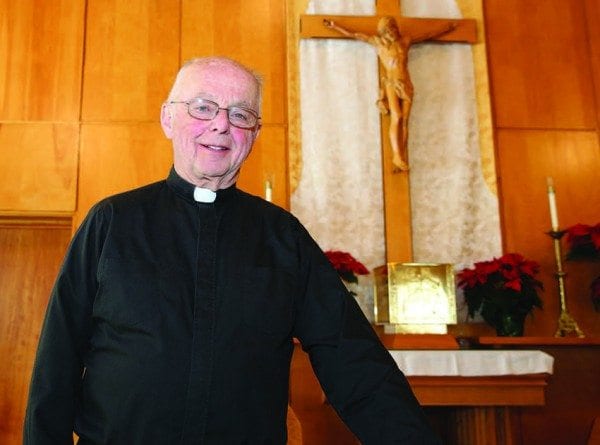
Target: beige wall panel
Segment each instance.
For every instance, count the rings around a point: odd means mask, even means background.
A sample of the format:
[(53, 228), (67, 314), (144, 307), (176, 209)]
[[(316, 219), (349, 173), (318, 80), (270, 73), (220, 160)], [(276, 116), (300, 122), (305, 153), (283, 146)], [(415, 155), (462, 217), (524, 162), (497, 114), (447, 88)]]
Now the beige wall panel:
[(60, 212), (72, 212), (75, 208), (77, 168), (78, 124), (23, 123), (21, 124), (0, 124), (0, 174), (2, 178), (0, 185), (0, 212), (32, 213), (37, 214)]
[(59, 0), (47, 1), (25, 0), (20, 1), (8, 0), (0, 0), (0, 120), (26, 120), (73, 121), (79, 119), (79, 112), (85, 0)]
[(180, 12), (178, 0), (89, 0), (87, 17), (86, 57), (84, 69), (82, 120), (89, 121), (119, 120), (123, 121), (150, 120), (155, 122), (158, 118), (160, 105), (165, 98), (179, 64), (179, 30)]
[(262, 112), (263, 122), (281, 124), (285, 122), (286, 73), (285, 38), (285, 2), (280, 0), (183, 0), (182, 17), (181, 51), (183, 61), (197, 56), (220, 55), (232, 57), (258, 71), (264, 80), (263, 108)]
[(281, 127), (266, 126), (262, 128), (252, 151), (242, 168), (238, 184), (239, 188), (255, 195), (265, 198), (265, 185), (268, 180), (272, 187), (272, 202), (284, 208), (289, 208), (287, 172), (287, 162), (285, 136), (285, 130)]
[(78, 205), (73, 223), (76, 228), (88, 212), (89, 208), (99, 200), (109, 195), (131, 189), (166, 178), (172, 163), (172, 152), (170, 141), (165, 138), (158, 123), (141, 123), (137, 124), (83, 124), (81, 132), (81, 144)]
[(17, 445), (22, 443), (22, 429), (29, 384), (36, 349), (40, 331), (50, 292), (70, 238), (69, 228), (11, 227), (0, 227), (0, 287), (0, 354), (3, 362), (0, 374), (0, 409), (2, 416), (0, 423), (0, 444)]
[(594, 95), (589, 50), (587, 39), (584, 2), (579, 0), (487, 0), (483, 3), (485, 9), (492, 96), (497, 127), (594, 129), (595, 125)]
[[(502, 205), (503, 232), (506, 252), (518, 252), (541, 263), (541, 276), (546, 289), (544, 293), (545, 309), (536, 315), (534, 321), (528, 320), (531, 326), (526, 326), (527, 335), (553, 335), (556, 328), (559, 303), (555, 277), (556, 265), (551, 238), (545, 234), (551, 228), (546, 177), (553, 177), (556, 190), (556, 197), (560, 227), (564, 228), (579, 223), (594, 225), (600, 220), (600, 191), (597, 186), (600, 161), (600, 151), (596, 132), (498, 130), (497, 135)], [(593, 310), (588, 288), (594, 274), (599, 273), (593, 264), (568, 263), (564, 265), (568, 275), (566, 281), (568, 300), (572, 301), (569, 308), (579, 325), (587, 335), (600, 335), (600, 326), (597, 322), (597, 314)]]

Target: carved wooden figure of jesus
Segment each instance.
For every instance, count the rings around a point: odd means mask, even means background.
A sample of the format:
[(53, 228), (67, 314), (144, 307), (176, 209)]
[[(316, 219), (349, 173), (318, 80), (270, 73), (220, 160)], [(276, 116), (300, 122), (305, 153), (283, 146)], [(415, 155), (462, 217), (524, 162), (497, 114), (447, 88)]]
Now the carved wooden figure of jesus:
[(393, 17), (386, 16), (381, 18), (377, 24), (377, 35), (368, 35), (351, 31), (338, 25), (332, 20), (324, 19), (323, 24), (347, 37), (366, 42), (374, 46), (385, 72), (381, 79), (379, 95), (377, 102), (378, 107), (382, 114), (390, 114), (389, 136), (393, 157), (394, 171), (408, 171), (408, 122), (412, 105), (414, 90), (408, 70), (408, 52), (412, 44), (432, 39), (451, 31), (456, 27), (455, 22), (451, 21), (436, 29), (416, 35), (401, 31)]

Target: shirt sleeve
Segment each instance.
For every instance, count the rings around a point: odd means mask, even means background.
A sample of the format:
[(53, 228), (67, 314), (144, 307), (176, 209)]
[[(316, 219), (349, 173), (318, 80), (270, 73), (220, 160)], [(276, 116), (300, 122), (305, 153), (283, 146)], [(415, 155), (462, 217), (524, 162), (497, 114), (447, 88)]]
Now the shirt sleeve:
[(103, 212), (96, 207), (90, 212), (71, 242), (51, 293), (41, 333), (33, 369), (24, 425), (23, 445), (62, 444), (72, 444), (75, 410), (78, 400), (82, 375), (84, 371), (83, 356), (90, 334), (92, 304), (96, 292), (98, 264), (104, 237), (102, 232), (106, 226)]
[(301, 292), (298, 297), (295, 333), (303, 348), (309, 355), (313, 369), (329, 401), (342, 419), (363, 444), (442, 444), (430, 426), (424, 413), (404, 376), (362, 312), (321, 250), (304, 230), (300, 228), (298, 240), (301, 262)]

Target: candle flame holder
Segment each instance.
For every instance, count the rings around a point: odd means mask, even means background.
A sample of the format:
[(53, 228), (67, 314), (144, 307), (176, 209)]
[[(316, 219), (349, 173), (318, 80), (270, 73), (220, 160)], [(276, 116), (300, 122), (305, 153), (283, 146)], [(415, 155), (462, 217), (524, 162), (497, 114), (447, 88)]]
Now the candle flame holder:
[(558, 321), (558, 326), (554, 337), (564, 337), (568, 334), (574, 332), (577, 336), (581, 338), (585, 336), (571, 315), (568, 313), (566, 305), (566, 295), (564, 281), (566, 274), (563, 269), (562, 264), (562, 257), (561, 240), (566, 231), (562, 230), (551, 230), (548, 234), (553, 240), (555, 258), (557, 266), (557, 272), (555, 273), (558, 283), (560, 302), (560, 315)]

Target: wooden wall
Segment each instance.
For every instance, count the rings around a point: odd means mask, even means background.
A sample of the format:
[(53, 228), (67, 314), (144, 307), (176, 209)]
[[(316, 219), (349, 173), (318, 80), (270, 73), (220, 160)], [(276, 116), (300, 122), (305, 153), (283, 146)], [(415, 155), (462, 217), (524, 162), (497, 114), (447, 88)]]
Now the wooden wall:
[[(92, 203), (105, 195), (163, 178), (171, 162), (170, 147), (158, 124), (159, 107), (181, 62), (193, 56), (225, 54), (256, 67), (265, 77), (263, 128), (256, 147), (240, 179), (240, 186), (262, 195), (266, 179), (273, 183), (273, 200), (284, 207), (288, 205), (287, 165), (286, 42), (285, 3), (279, 0), (25, 0), (0, 0), (0, 192), (0, 352), (5, 363), (0, 372), (0, 443), (19, 444), (23, 409), (35, 345), (49, 291), (71, 233)], [(526, 335), (553, 336), (559, 311), (551, 244), (544, 232), (550, 228), (545, 190), (546, 176), (554, 177), (561, 225), (600, 222), (600, 194), (598, 190), (600, 98), (600, 8), (598, 0), (483, 0), (485, 15), (505, 251), (517, 251), (542, 263), (546, 308), (526, 324)], [(600, 336), (599, 314), (592, 311), (586, 288), (598, 265), (567, 263), (567, 305), (587, 335)], [(545, 425), (533, 422), (530, 438)]]
[(0, 42), (2, 66), (0, 81), (0, 161), (4, 179), (0, 186), (0, 212), (5, 215), (73, 214), (76, 227), (92, 204), (108, 194), (164, 178), (171, 163), (170, 142), (164, 138), (158, 121), (160, 106), (182, 61), (202, 55), (228, 55), (254, 67), (264, 78), (263, 130), (240, 180), (240, 186), (262, 195), (267, 178), (273, 183), (273, 201), (287, 207), (286, 144), (284, 3), (278, 1), (252, 0), (226, 2), (173, 0), (58, 0), (54, 2), (0, 0), (4, 30)]
[[(543, 297), (545, 308), (527, 321), (525, 335), (552, 336), (555, 332), (560, 308), (557, 282), (555, 278), (556, 266), (551, 239), (544, 233), (551, 229), (546, 188), (546, 177), (554, 178), (560, 226), (564, 228), (579, 223), (594, 225), (600, 222), (600, 189), (598, 185), (600, 162), (600, 3), (596, 0), (484, 0), (484, 8), (491, 92), (495, 132), (504, 251), (518, 252), (540, 263), (545, 290)], [(594, 311), (589, 294), (589, 286), (594, 276), (600, 275), (600, 263), (564, 262), (567, 308), (586, 335), (600, 336), (600, 314)]]
[[(560, 307), (557, 283), (554, 274), (556, 267), (551, 240), (545, 233), (551, 229), (546, 188), (546, 176), (554, 179), (560, 227), (565, 228), (578, 223), (593, 225), (600, 222), (600, 190), (599, 186), (600, 152), (600, 1), (589, 0), (483, 0), (484, 9), (502, 222), (505, 252), (518, 252), (541, 263), (542, 272), (544, 309), (527, 321), (525, 334), (531, 336), (553, 336), (556, 330)], [(545, 408), (523, 408), (520, 415), (521, 443), (530, 445), (543, 444), (585, 444), (594, 419), (600, 416), (598, 363), (600, 350), (597, 346), (579, 347), (541, 347), (554, 357), (555, 372), (550, 381)], [(593, 278), (600, 275), (600, 262), (564, 262), (567, 308), (587, 337), (600, 337), (600, 313), (594, 311), (589, 294), (589, 286)]]
[(21, 433), (31, 371), (40, 329), (49, 295), (70, 236), (70, 224), (41, 224), (29, 222), (27, 225), (12, 225), (0, 224), (0, 356), (2, 360), (0, 367), (0, 444), (15, 445), (22, 443)]

